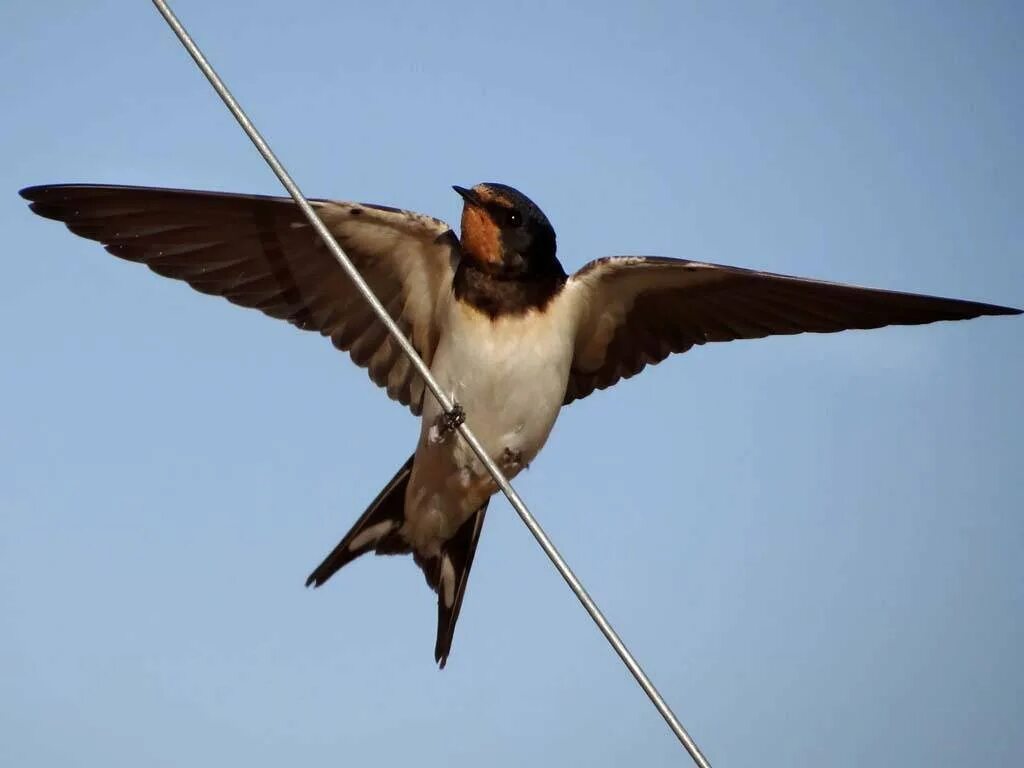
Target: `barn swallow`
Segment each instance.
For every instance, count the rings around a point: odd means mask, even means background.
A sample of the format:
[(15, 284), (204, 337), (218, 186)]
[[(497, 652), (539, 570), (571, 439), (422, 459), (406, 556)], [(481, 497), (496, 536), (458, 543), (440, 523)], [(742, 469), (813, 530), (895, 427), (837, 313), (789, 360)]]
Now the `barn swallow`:
[[(311, 204), (451, 398), (472, 417), (471, 426), (484, 447), (511, 479), (530, 463), (544, 446), (562, 406), (637, 374), (647, 366), (705, 343), (809, 332), (822, 333), (1021, 313), (1017, 309), (959, 300), (865, 288), (694, 261), (644, 256), (602, 257), (568, 276), (556, 256), (556, 234), (544, 213), (527, 196), (504, 184), (453, 187), (463, 200), (460, 238), (446, 223), (426, 215), (378, 205), (316, 200)], [(65, 223), (73, 233), (102, 243), (112, 255), (144, 264), (157, 273), (328, 337), (393, 398), (423, 418), (415, 451), (306, 582), (319, 588), (348, 562), (364, 554), (411, 554), (439, 599), (435, 660), (445, 667), (487, 507), (496, 485), (467, 445), (453, 434), (454, 421), (425, 390), (424, 383), (290, 198), (121, 186), (57, 185), (22, 189), (34, 213)]]

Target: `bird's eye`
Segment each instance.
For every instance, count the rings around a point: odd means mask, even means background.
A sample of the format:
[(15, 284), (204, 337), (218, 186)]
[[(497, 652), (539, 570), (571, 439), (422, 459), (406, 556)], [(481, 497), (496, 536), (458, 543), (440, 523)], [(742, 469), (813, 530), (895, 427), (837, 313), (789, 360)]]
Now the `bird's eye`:
[(521, 226), (522, 222), (522, 218), (519, 212), (513, 210), (508, 212), (507, 217), (507, 221), (509, 226), (513, 227), (517, 227)]

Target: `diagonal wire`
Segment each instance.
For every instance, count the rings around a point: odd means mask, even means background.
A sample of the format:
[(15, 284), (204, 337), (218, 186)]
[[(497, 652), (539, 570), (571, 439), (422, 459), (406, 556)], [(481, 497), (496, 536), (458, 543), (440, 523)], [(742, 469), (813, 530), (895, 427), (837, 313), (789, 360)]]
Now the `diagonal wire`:
[[(151, 0), (280, 181), (380, 320), (408, 357), (446, 414), (453, 415), (454, 404), (441, 388), (426, 365), (317, 215), (298, 187), (170, 8), (165, 0)], [(458, 425), (458, 432), (478, 457), (551, 561), (697, 765), (701, 768), (710, 768), (708, 761), (571, 569), (497, 465), (485, 450), (466, 423)]]

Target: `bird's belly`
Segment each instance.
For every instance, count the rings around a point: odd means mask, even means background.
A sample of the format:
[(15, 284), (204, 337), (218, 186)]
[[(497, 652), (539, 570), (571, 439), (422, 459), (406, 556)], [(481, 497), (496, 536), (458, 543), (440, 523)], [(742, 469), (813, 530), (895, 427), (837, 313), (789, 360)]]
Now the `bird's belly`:
[[(466, 411), (468, 424), (492, 457), (499, 462), (505, 450), (520, 451), (526, 459), (532, 459), (544, 444), (562, 405), (572, 356), (571, 340), (561, 329), (554, 311), (493, 319), (458, 302), (453, 302), (448, 332), (439, 344), (432, 368), (442, 387)], [(428, 395), (431, 402), (424, 409), (424, 428), (428, 431), (441, 409)], [(472, 451), (461, 441), (452, 441), (455, 455), (472, 455)]]
[[(445, 392), (465, 410), (467, 422), (479, 441), (510, 479), (532, 461), (546, 441), (562, 405), (572, 357), (571, 337), (559, 331), (556, 317), (530, 315), (493, 320), (457, 303), (433, 361), (432, 370)], [(437, 441), (435, 424), (442, 410), (428, 393), (424, 403), (421, 434), (407, 497), (407, 524), (414, 539), (425, 545), (429, 539), (446, 540), (498, 488), (466, 442), (453, 435)]]

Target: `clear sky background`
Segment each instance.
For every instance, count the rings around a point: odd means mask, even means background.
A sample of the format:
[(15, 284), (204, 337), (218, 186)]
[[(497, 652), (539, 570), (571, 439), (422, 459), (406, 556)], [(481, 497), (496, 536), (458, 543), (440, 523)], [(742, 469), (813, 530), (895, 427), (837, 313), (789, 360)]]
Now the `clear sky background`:
[[(6, 766), (363, 765), (683, 765), (687, 758), (504, 500), (492, 504), (447, 670), (432, 664), (436, 603), (410, 559), (363, 558), (315, 593), (302, 582), (413, 449), (418, 424), (323, 339), (156, 277), (29, 213), (15, 191), (25, 185), (80, 180), (279, 193), (279, 186), (153, 9), (145, 2), (5, 2), (0, 60), (0, 225), (4, 229), (0, 458), (0, 763)], [(501, 180), (522, 189), (550, 215), (567, 269), (604, 254), (643, 253), (702, 259), (856, 283), (1024, 306), (1024, 12), (1020, 3), (604, 3), (178, 2), (175, 8), (308, 194), (399, 205), (457, 222), (461, 203), (449, 185)], [(716, 766), (1017, 765), (1024, 763), (1024, 404), (1024, 319), (1000, 319), (701, 347), (568, 408), (519, 489)]]

